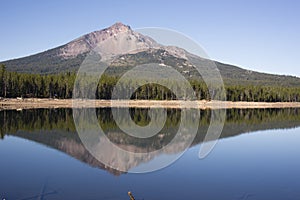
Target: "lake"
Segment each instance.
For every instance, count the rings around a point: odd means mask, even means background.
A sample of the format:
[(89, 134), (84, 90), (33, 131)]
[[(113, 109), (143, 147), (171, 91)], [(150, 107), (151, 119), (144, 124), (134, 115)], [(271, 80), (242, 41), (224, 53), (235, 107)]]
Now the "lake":
[[(203, 159), (199, 159), (198, 154), (209, 125), (211, 114), (210, 110), (200, 110), (200, 122), (191, 120), (191, 124), (199, 123), (198, 132), (191, 145), (183, 155), (172, 164), (162, 169), (147, 173), (130, 173), (111, 168), (93, 157), (82, 143), (74, 123), (72, 109), (53, 109), (11, 110), (0, 111), (0, 122), (1, 128), (0, 151), (1, 164), (0, 177), (0, 199), (15, 200), (42, 199), (46, 200), (57, 199), (79, 199), (92, 200), (96, 199), (119, 200), (129, 199), (127, 192), (131, 190), (136, 200), (181, 199), (225, 200), (234, 199), (249, 200), (253, 199), (260, 200), (270, 199), (274, 200), (291, 199), (300, 199), (300, 147), (300, 109), (292, 108), (288, 109), (230, 109), (226, 111), (226, 121), (220, 139), (208, 156)], [(181, 114), (181, 109), (167, 109), (167, 119), (161, 133), (150, 138), (139, 140), (123, 133), (115, 122), (110, 108), (98, 108), (96, 112), (98, 121), (109, 140), (133, 151), (152, 151), (160, 148), (170, 142), (178, 130)], [(111, 155), (112, 161), (116, 160), (129, 171), (179, 153), (179, 149), (175, 148), (166, 153), (128, 161), (118, 160)], [(142, 126), (147, 125), (151, 120), (148, 114), (148, 109), (130, 108), (130, 114), (133, 121)]]

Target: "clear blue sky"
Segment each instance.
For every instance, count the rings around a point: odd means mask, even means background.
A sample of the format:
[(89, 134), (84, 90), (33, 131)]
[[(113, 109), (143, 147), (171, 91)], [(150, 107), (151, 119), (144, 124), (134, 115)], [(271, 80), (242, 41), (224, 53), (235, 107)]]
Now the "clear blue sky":
[(86, 33), (109, 26), (118, 21), (128, 24), (133, 28), (148, 27), (163, 27), (173, 29), (188, 35), (201, 45), (206, 51), (210, 58), (227, 63), (258, 71), (300, 76), (299, 60), (300, 56), (300, 1), (295, 0), (277, 1), (251, 0), (247, 1), (237, 0), (178, 1), (165, 1), (161, 0), (141, 1), (101, 1), (51, 0), (47, 1), (35, 0), (5, 0), (1, 1), (0, 22), (1, 29), (0, 46), (0, 61), (29, 55), (61, 45)]

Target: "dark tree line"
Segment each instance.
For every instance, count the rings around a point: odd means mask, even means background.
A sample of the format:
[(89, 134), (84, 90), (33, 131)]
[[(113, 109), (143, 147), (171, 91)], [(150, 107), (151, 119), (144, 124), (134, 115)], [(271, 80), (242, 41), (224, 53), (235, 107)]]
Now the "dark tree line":
[(245, 101), (266, 102), (299, 102), (300, 100), (300, 88), (295, 87), (291, 87), (269, 86), (255, 86), (251, 85), (247, 86), (242, 86), (236, 85), (238, 86), (231, 86), (226, 88), (227, 98), (227, 100), (232, 101)]
[(34, 74), (11, 72), (6, 71), (5, 67), (6, 66), (2, 65), (0, 71), (0, 86), (1, 84), (0, 96), (5, 98), (26, 97), (49, 98), (57, 97), (62, 98), (72, 98), (72, 93), (74, 82), (76, 75), (75, 73), (69, 73), (71, 72), (66, 73), (46, 75)]
[[(64, 99), (72, 97), (76, 76), (76, 72), (71, 72), (56, 74), (40, 75), (42, 74), (32, 74), (12, 72), (7, 71), (4, 65), (1, 65), (0, 70), (0, 97), (11, 98), (21, 97), (52, 98), (60, 98)], [(112, 99), (112, 91), (114, 90), (122, 96), (129, 96), (133, 99), (148, 99), (161, 100), (184, 99), (192, 99), (186, 91), (180, 87), (176, 81), (167, 84), (173, 87), (169, 89), (159, 84), (147, 84), (140, 87), (137, 87), (138, 80), (128, 80), (115, 87), (119, 79), (117, 76), (113, 76), (103, 75), (94, 91), (91, 91), (93, 87), (89, 84), (96, 84), (88, 77), (86, 79), (92, 82), (83, 84), (81, 91), (88, 93), (93, 93), (97, 99)], [(300, 102), (300, 87), (267, 86), (249, 85), (237, 85), (226, 85), (226, 96), (229, 101), (282, 102)], [(193, 96), (199, 100), (209, 100), (213, 97), (210, 95), (218, 95), (220, 90), (208, 91), (206, 84), (200, 81), (192, 80), (190, 82), (191, 86), (194, 91)], [(139, 88), (132, 94), (127, 94), (130, 88)], [(180, 91), (179, 95), (175, 95), (172, 91)]]

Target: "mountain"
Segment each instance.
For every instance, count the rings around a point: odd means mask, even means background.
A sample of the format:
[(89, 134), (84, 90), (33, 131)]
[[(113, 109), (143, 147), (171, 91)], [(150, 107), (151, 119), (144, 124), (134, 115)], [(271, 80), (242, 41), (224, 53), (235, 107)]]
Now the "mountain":
[[(98, 46), (100, 47), (100, 51), (116, 59), (112, 64), (112, 68), (109, 72), (115, 75), (120, 75), (131, 66), (151, 61), (171, 65), (188, 78), (196, 77), (197, 73), (191, 66), (193, 65), (189, 62), (189, 58), (193, 58), (195, 62), (204, 67), (207, 60), (191, 54), (183, 49), (171, 46), (164, 46), (158, 43), (151, 38), (134, 31), (128, 26), (121, 23), (116, 23), (110, 27), (84, 35), (64, 45), (33, 55), (22, 58), (0, 62), (6, 65), (8, 71), (44, 74), (52, 74), (69, 71), (74, 71), (78, 70), (80, 65), (91, 50)], [(256, 85), (292, 87), (300, 87), (300, 78), (289, 76), (275, 75), (257, 72), (244, 69), (232, 65), (216, 62), (215, 63), (221, 74), (225, 84), (232, 85)]]

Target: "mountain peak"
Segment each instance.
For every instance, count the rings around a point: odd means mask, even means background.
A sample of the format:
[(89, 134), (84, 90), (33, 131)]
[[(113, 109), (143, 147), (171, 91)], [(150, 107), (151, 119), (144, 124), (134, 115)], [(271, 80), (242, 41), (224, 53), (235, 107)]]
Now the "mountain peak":
[(111, 26), (101, 30), (92, 32), (70, 42), (60, 49), (60, 56), (67, 59), (69, 58), (73, 58), (83, 53), (89, 52), (98, 46), (97, 50), (101, 50), (102, 53), (109, 55), (114, 55), (127, 53), (133, 51), (139, 51), (143, 49), (153, 48), (159, 46), (154, 40), (150, 38), (132, 30), (129, 26), (124, 24), (119, 21)]
[(116, 23), (109, 27), (103, 30), (110, 30), (115, 32), (119, 32), (131, 30), (130, 26), (124, 24), (120, 22), (116, 22)]

